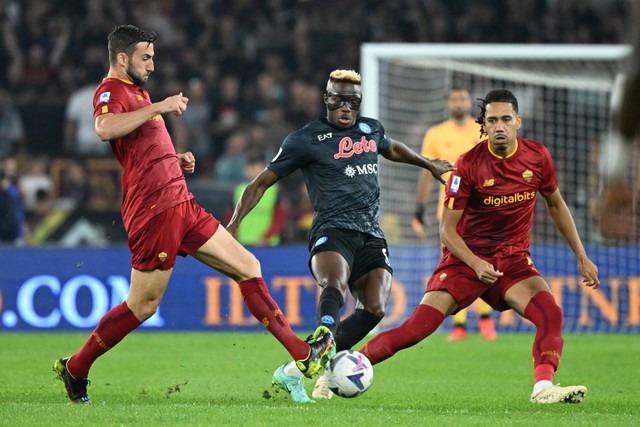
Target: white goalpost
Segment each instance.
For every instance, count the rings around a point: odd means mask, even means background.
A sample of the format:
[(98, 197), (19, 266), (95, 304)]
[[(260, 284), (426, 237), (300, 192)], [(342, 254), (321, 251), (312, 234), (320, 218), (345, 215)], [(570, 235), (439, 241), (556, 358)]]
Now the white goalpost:
[[(630, 53), (630, 47), (623, 45), (514, 45), (480, 44), (364, 44), (361, 48), (361, 71), (363, 82), (362, 115), (380, 119), (389, 137), (402, 141), (419, 153), (424, 133), (432, 126), (447, 119), (446, 96), (450, 87), (463, 87), (469, 90), (474, 100), (497, 88), (508, 88), (518, 97), (523, 123), (519, 135), (544, 143), (554, 158), (561, 190), (571, 210), (584, 243), (597, 254), (606, 274), (612, 271), (623, 275), (627, 266), (640, 264), (637, 247), (615, 248), (603, 237), (594, 221), (593, 208), (598, 193), (598, 161), (600, 145), (609, 128), (611, 91), (622, 60)], [(433, 189), (426, 212), (427, 238), (419, 241), (413, 234), (410, 222), (416, 207), (417, 168), (382, 160), (380, 168), (382, 227), (392, 248), (391, 254), (396, 277), (403, 287), (407, 305), (416, 305), (424, 290), (425, 279), (429, 277), (439, 258), (439, 244), (436, 213), (438, 187)], [(534, 260), (545, 276), (556, 285), (556, 297), (564, 297), (565, 315), (570, 305), (567, 326), (574, 330), (592, 330), (590, 324), (600, 323), (596, 330), (614, 330), (625, 321), (612, 315), (612, 304), (618, 304), (618, 317), (629, 314), (633, 308), (625, 307), (626, 297), (604, 292), (602, 299), (584, 294), (575, 280), (575, 261), (547, 213), (541, 197), (536, 207), (532, 237)], [(626, 295), (632, 287), (623, 283), (615, 292)], [(512, 324), (508, 318), (502, 323), (507, 327)], [(477, 116), (480, 110), (474, 106), (473, 116)]]

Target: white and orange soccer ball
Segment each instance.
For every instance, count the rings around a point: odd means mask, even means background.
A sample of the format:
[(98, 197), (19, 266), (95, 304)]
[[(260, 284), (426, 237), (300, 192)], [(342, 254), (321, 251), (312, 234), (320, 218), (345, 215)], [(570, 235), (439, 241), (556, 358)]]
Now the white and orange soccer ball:
[(349, 398), (358, 396), (365, 392), (371, 386), (373, 379), (373, 369), (369, 360), (363, 354), (353, 350), (344, 350), (337, 353), (327, 364), (324, 374), (327, 386), (335, 394), (342, 397)]

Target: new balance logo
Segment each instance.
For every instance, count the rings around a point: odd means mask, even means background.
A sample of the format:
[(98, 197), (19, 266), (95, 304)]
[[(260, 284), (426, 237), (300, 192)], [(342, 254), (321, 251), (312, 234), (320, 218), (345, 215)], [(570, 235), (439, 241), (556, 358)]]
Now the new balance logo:
[(490, 187), (495, 185), (494, 179), (485, 179), (482, 185), (482, 187)]

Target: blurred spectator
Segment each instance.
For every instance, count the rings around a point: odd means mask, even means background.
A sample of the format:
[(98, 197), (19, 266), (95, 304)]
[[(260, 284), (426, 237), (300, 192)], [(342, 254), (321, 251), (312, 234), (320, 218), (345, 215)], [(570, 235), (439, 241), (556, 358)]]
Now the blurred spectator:
[(244, 168), (246, 160), (247, 137), (245, 133), (241, 131), (236, 131), (231, 133), (226, 142), (226, 147), (224, 153), (218, 160), (216, 164), (215, 171), (214, 180), (216, 184), (225, 185), (230, 185), (234, 186), (245, 180)]
[(194, 77), (188, 82), (188, 86), (183, 94), (189, 98), (188, 107), (180, 117), (180, 121), (184, 129), (180, 138), (185, 140), (183, 141), (177, 140), (174, 134), (174, 142), (176, 146), (181, 148), (186, 151), (191, 151), (195, 156), (200, 169), (205, 168), (208, 170), (213, 167), (213, 154), (214, 156), (213, 144), (210, 129), (211, 112), (212, 108), (207, 97), (206, 88), (201, 79)]
[(0, 160), (0, 242), (9, 243), (20, 245), (24, 244), (24, 240), (26, 230), (25, 225), (25, 213), (20, 192), (17, 185), (18, 169), (18, 165), (16, 159), (12, 157), (8, 157)]
[(227, 75), (221, 78), (218, 93), (214, 96), (213, 115), (214, 119), (213, 123), (214, 147), (214, 155), (219, 156), (224, 150), (224, 142), (232, 130), (239, 126), (242, 115), (241, 94), (240, 89), (241, 83), (238, 77)]
[(0, 166), (0, 243), (8, 244), (12, 244), (17, 237), (18, 227), (18, 220), (17, 207), (15, 201), (9, 193), (8, 189), (9, 185), (4, 176), (2, 166)]
[(293, 123), (296, 128), (300, 128), (309, 122), (323, 116), (326, 112), (325, 107), (322, 101), (322, 92), (320, 88), (327, 82), (318, 85), (314, 85), (295, 78), (289, 85), (289, 96), (287, 102), (287, 118)]
[(50, 196), (54, 189), (54, 184), (48, 172), (48, 162), (46, 158), (41, 157), (33, 159), (30, 163), (28, 171), (19, 178), (18, 185), (22, 192), (27, 213), (32, 212), (37, 210), (42, 212), (44, 208), (43, 204), (46, 204)]
[[(70, 160), (65, 163), (65, 167), (60, 178), (57, 202), (68, 207), (77, 208), (84, 207), (90, 198), (89, 181), (85, 168), (79, 161)], [(108, 146), (105, 142), (104, 144)]]
[(265, 157), (270, 159), (274, 157), (278, 150), (283, 140), (292, 132), (296, 130), (295, 126), (287, 120), (287, 115), (284, 106), (279, 104), (272, 104), (268, 109), (265, 122), (264, 131), (264, 138), (259, 147), (264, 154), (265, 152)]
[(17, 154), (19, 152), (24, 151), (25, 137), (25, 133), (23, 123), (18, 109), (13, 105), (11, 97), (7, 91), (0, 89), (0, 158)]
[(288, 213), (288, 219), (283, 232), (283, 240), (287, 242), (307, 242), (310, 237), (310, 232), (315, 212), (308, 194), (304, 181), (295, 181), (298, 188), (296, 193), (298, 196), (298, 200), (290, 205)]
[[(264, 195), (259, 202), (245, 218), (238, 228), (238, 241), (244, 245), (276, 245), (280, 243), (281, 238), (280, 234), (283, 228), (285, 220), (285, 213), (283, 204), (279, 199), (279, 186), (276, 184), (265, 191)], [(238, 202), (247, 184), (255, 178), (266, 166), (263, 156), (259, 154), (253, 154), (248, 156), (244, 169), (246, 181), (236, 186), (233, 198), (234, 205)]]
[[(56, 73), (49, 63), (45, 47), (37, 43), (33, 43), (28, 49), (25, 63), (21, 71), (20, 78), (20, 82), (25, 86), (22, 92), (20, 99), (21, 104), (29, 103), (40, 104), (46, 104), (50, 101), (56, 98), (54, 94), (56, 90)], [(60, 100), (57, 102), (64, 102), (64, 100)]]
[(64, 148), (66, 152), (83, 156), (102, 156), (111, 153), (110, 145), (106, 141), (102, 141), (96, 134), (92, 107), (94, 93), (101, 80), (101, 74), (94, 74), (89, 76), (86, 84), (71, 94), (68, 101), (65, 112), (64, 135)]

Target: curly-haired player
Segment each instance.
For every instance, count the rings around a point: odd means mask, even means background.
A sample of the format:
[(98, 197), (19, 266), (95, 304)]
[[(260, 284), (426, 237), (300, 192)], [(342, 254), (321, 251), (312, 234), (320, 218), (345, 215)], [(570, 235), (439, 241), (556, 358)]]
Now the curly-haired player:
[(497, 310), (512, 309), (535, 325), (536, 331), (532, 350), (534, 365), (534, 385), (530, 401), (534, 403), (581, 402), (587, 390), (583, 385), (562, 387), (552, 383), (562, 355), (563, 343), (561, 332), (563, 315), (548, 286), (536, 268), (530, 256), (530, 233), (537, 193), (545, 199), (550, 215), (575, 255), (586, 286), (597, 288), (599, 284), (597, 267), (588, 257), (579, 237), (571, 214), (558, 189), (554, 167), (550, 154), (542, 144), (516, 135), (521, 123), (517, 100), (509, 90), (499, 89), (488, 93), (482, 103), (482, 113), (478, 120), (488, 138), (460, 157), (446, 185), (445, 207), (440, 229), (441, 240), (445, 248), (443, 257), (430, 278), (424, 297), (411, 316), (400, 326), (377, 335), (360, 350), (374, 364), (382, 362), (400, 350), (416, 344), (434, 332), (446, 317), (468, 306), (479, 297)]

